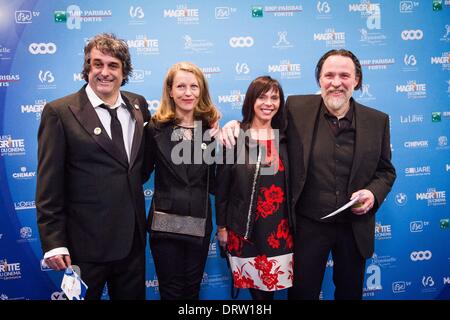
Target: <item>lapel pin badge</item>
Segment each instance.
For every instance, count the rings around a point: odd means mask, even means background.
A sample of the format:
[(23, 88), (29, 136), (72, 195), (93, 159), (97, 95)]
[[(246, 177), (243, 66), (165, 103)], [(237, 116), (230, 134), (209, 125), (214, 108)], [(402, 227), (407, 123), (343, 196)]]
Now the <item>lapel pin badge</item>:
[(201, 149), (206, 150), (207, 148), (207, 144), (206, 143), (202, 143), (201, 145)]
[(134, 108), (137, 110), (139, 110), (139, 106), (136, 104), (135, 103)]
[(94, 134), (96, 135), (100, 135), (102, 131), (100, 127), (96, 127), (94, 130)]

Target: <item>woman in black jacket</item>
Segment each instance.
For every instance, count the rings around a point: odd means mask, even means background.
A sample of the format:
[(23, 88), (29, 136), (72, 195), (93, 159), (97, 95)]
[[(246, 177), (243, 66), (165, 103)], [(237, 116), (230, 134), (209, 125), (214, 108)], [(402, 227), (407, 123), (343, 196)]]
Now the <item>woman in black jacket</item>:
[(288, 178), (288, 160), (285, 139), (283, 134), (285, 122), (284, 115), (284, 96), (280, 83), (268, 76), (263, 76), (255, 79), (250, 85), (246, 93), (242, 110), (243, 116), (240, 133), (233, 149), (223, 149), (223, 164), (218, 164), (216, 174), (216, 216), (219, 244), (225, 247), (233, 274), (234, 286), (238, 288), (249, 288), (253, 299), (273, 299), (274, 291), (285, 289), (292, 286), (293, 240), (290, 228), (292, 224), (289, 205)]
[(160, 106), (146, 128), (145, 174), (148, 175), (155, 171), (155, 188), (148, 220), (148, 230), (150, 234), (150, 246), (159, 283), (160, 296), (162, 300), (176, 300), (180, 299), (195, 300), (199, 298), (200, 285), (207, 257), (212, 229), (211, 208), (208, 195), (213, 187), (214, 168), (213, 153), (215, 147), (211, 137), (211, 127), (218, 121), (219, 115), (211, 100), (205, 78), (201, 70), (192, 63), (182, 62), (172, 66), (166, 76), (163, 86), (163, 94)]

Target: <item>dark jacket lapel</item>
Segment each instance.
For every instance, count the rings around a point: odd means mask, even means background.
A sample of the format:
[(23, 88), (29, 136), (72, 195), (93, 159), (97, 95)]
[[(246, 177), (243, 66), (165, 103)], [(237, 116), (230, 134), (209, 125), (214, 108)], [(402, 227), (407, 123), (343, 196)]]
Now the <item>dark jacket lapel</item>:
[(359, 168), (362, 163), (363, 155), (370, 151), (370, 146), (373, 142), (371, 138), (370, 129), (371, 127), (369, 119), (366, 117), (366, 113), (364, 111), (364, 107), (355, 101), (354, 104), (354, 115), (356, 131), (355, 138), (355, 144), (353, 161), (351, 170), (350, 174), (349, 185), (350, 187), (354, 178)]
[(81, 125), (86, 131), (102, 149), (124, 166), (128, 168), (128, 161), (124, 156), (114, 145), (112, 141), (109, 137), (98, 116), (89, 100), (85, 91), (85, 86), (78, 92), (79, 100), (78, 105), (69, 105), (70, 109)]
[(187, 173), (185, 165), (181, 164), (179, 165), (175, 165), (172, 160), (171, 155), (173, 147), (179, 142), (175, 141), (171, 141), (172, 129), (172, 125), (168, 124), (169, 125), (164, 125), (160, 127), (155, 127), (155, 139), (157, 146), (167, 165), (167, 166), (174, 174), (176, 176), (184, 182), (184, 183), (189, 184)]
[(305, 105), (302, 114), (301, 112), (302, 120), (302, 124), (299, 129), (301, 131), (300, 136), (302, 140), (303, 148), (303, 159), (306, 171), (308, 168), (309, 162), (312, 145), (314, 129), (316, 124), (318, 115), (320, 111), (320, 105), (321, 101), (320, 95), (314, 104), (310, 104)]
[[(289, 159), (291, 163), (291, 172), (294, 173), (291, 180), (293, 201), (296, 202), (304, 186), (306, 179), (312, 145), (314, 129), (320, 109), (321, 97), (319, 96), (307, 96), (305, 97), (300, 97), (298, 103), (295, 100), (292, 102), (293, 106), (291, 110), (292, 118), (288, 120), (295, 122), (288, 124), (294, 126), (297, 132), (295, 136), (301, 141), (289, 141), (289, 145), (295, 145), (295, 148), (289, 147)], [(292, 168), (303, 164), (303, 170), (293, 170)]]
[[(203, 162), (204, 157), (204, 153), (206, 149), (205, 147), (209, 147), (210, 143), (215, 143), (215, 141), (211, 139), (203, 139), (206, 128), (203, 126), (199, 131), (195, 130), (194, 135), (194, 154), (198, 154), (201, 155), (201, 159), (201, 163), (197, 163), (193, 164), (190, 168), (190, 177), (192, 177), (196, 180), (205, 177), (200, 173), (208, 166)], [(209, 138), (209, 133), (208, 136)]]
[(143, 118), (142, 113), (140, 110), (139, 102), (137, 98), (129, 100), (126, 95), (122, 94), (123, 99), (127, 105), (128, 110), (134, 115), (135, 123), (134, 133), (132, 142), (130, 159), (130, 163), (129, 167), (132, 168), (137, 158), (140, 149), (143, 133)]

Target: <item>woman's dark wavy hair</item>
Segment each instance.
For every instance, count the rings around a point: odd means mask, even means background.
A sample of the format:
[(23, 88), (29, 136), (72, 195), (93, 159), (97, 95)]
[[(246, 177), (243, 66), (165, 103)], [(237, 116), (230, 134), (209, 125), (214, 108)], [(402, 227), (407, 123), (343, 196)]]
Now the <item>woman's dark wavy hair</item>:
[(254, 110), (254, 105), (257, 99), (263, 94), (267, 92), (272, 89), (278, 92), (280, 99), (280, 105), (278, 111), (272, 119), (271, 124), (273, 129), (278, 129), (283, 133), (286, 127), (286, 123), (284, 105), (285, 104), (284, 97), (284, 93), (282, 88), (279, 82), (269, 76), (260, 76), (253, 80), (249, 86), (246, 93), (243, 104), (242, 111), (243, 118), (241, 126), (244, 130), (249, 128), (253, 119), (255, 115)]
[(129, 49), (127, 43), (123, 40), (117, 38), (114, 34), (106, 33), (101, 34), (97, 35), (89, 41), (86, 45), (84, 49), (84, 61), (82, 73), (82, 76), (85, 81), (88, 82), (88, 78), (91, 67), (90, 54), (93, 48), (95, 48), (104, 54), (107, 54), (118, 59), (122, 62), (122, 70), (123, 80), (121, 86), (127, 83), (132, 72), (133, 68), (131, 63), (131, 59)]
[(319, 80), (320, 78), (322, 68), (325, 61), (328, 57), (335, 55), (337, 55), (350, 58), (353, 62), (355, 67), (355, 74), (358, 79), (358, 82), (354, 89), (355, 90), (359, 90), (362, 86), (363, 79), (362, 68), (360, 63), (358, 59), (351, 51), (344, 49), (334, 49), (325, 53), (319, 60), (316, 66), (315, 71), (315, 75), (317, 83), (320, 86)]

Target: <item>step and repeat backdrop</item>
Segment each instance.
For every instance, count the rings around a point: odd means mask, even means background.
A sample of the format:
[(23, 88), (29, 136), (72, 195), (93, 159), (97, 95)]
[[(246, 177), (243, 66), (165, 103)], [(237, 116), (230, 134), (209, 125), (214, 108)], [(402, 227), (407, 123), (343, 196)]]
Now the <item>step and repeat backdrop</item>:
[[(84, 83), (81, 76), (84, 44), (99, 32), (111, 32), (128, 42), (135, 71), (124, 89), (145, 95), (152, 114), (159, 105), (163, 78), (168, 68), (177, 61), (192, 61), (201, 67), (208, 79), (213, 100), (223, 113), (222, 124), (231, 119), (240, 119), (244, 94), (251, 80), (260, 75), (270, 75), (280, 81), (287, 95), (313, 93), (319, 90), (314, 78), (314, 68), (320, 56), (332, 48), (348, 48), (358, 56), (363, 66), (364, 82), (362, 89), (354, 93), (355, 100), (390, 114), (393, 159), (398, 175), (394, 188), (376, 216), (376, 253), (367, 262), (363, 299), (450, 299), (450, 212), (447, 197), (450, 185), (450, 0), (417, 0), (409, 1), (387, 0), (330, 0), (188, 1), (100, 0), (96, 1), (70, 0), (49, 1), (27, 0), (0, 0), (0, 299), (64, 299), (60, 286), (63, 273), (51, 271), (42, 264), (42, 254), (36, 222), (35, 195), (37, 156), (37, 131), (44, 103), (78, 90)], [(225, 261), (220, 256), (217, 243), (212, 239), (201, 291), (201, 299), (230, 299), (230, 274)], [(150, 252), (147, 252), (146, 299), (159, 299), (158, 282)], [(321, 298), (333, 299), (332, 269), (333, 261), (329, 258)], [(144, 186), (148, 208), (153, 192), (153, 181)], [(238, 299), (249, 299), (248, 293), (242, 290)], [(285, 299), (286, 293), (279, 293), (276, 298)]]

